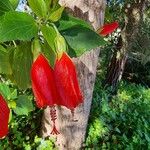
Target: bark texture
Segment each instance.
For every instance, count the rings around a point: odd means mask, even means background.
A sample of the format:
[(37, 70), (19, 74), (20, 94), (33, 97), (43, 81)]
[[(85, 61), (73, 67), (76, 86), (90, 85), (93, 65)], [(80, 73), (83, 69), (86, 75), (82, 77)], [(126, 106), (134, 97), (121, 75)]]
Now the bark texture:
[[(78, 78), (80, 85), (82, 91), (84, 96), (84, 103), (79, 106), (75, 109), (74, 118), (72, 118), (71, 111), (64, 107), (57, 107), (57, 117), (56, 126), (57, 126), (60, 133), (56, 138), (56, 142), (59, 149), (62, 150), (77, 150), (82, 148), (85, 137), (88, 120), (89, 115), (90, 111), (92, 98), (94, 83), (95, 83), (96, 71), (100, 49), (98, 48), (94, 50), (92, 50), (82, 55), (81, 57), (73, 59), (76, 65), (77, 69)], [(91, 23), (95, 29), (99, 28), (101, 24), (102, 25), (104, 20), (105, 0), (73, 0), (75, 1), (69, 0), (60, 0), (60, 4), (62, 5), (66, 5), (72, 13), (73, 15), (81, 18)], [(42, 133), (43, 137), (52, 136), (50, 133), (51, 131), (50, 112), (49, 108), (47, 108), (44, 113), (42, 121)]]
[(119, 81), (121, 80), (123, 72), (125, 67), (126, 61), (128, 57), (128, 54), (131, 50), (132, 52), (132, 45), (135, 40), (137, 40), (137, 35), (139, 31), (140, 26), (143, 19), (144, 11), (146, 7), (147, 0), (142, 0), (144, 1), (138, 0), (137, 1), (126, 3), (124, 8), (125, 14), (125, 26), (119, 39), (118, 44), (116, 47), (116, 51), (114, 51), (110, 64), (107, 71), (106, 80), (105, 84), (111, 86), (112, 86), (112, 90), (113, 94), (116, 94)]

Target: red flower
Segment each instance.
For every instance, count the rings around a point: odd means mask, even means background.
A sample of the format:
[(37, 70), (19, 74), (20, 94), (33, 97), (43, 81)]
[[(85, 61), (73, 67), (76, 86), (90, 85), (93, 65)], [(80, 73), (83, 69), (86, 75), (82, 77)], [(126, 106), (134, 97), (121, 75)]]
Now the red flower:
[(56, 115), (55, 104), (65, 106), (70, 109), (71, 109), (72, 114), (74, 113), (73, 110), (78, 105), (83, 102), (82, 96), (79, 87), (75, 67), (72, 61), (69, 56), (65, 53), (63, 53), (60, 59), (57, 60), (55, 65), (54, 70), (50, 67), (49, 63), (43, 55), (39, 55), (35, 62), (33, 63), (31, 71), (32, 88), (36, 99), (36, 103), (39, 108), (44, 108), (42, 107), (50, 106), (50, 112), (51, 120), (53, 123), (53, 128), (51, 134), (59, 134), (59, 133), (56, 128), (55, 124), (55, 120), (57, 119)]
[(114, 23), (106, 24), (102, 27), (100, 29), (100, 33), (99, 34), (103, 36), (105, 36), (111, 33), (117, 28), (118, 28), (119, 25), (118, 22), (112, 22)]
[(36, 99), (36, 103), (39, 108), (42, 108), (48, 106), (53, 106), (54, 104), (58, 104), (58, 100), (59, 100), (54, 80), (53, 70), (50, 66), (48, 62), (45, 57), (41, 54), (40, 54), (34, 63), (33, 63), (31, 71), (31, 77), (33, 93), (34, 93)]
[(8, 133), (8, 124), (9, 118), (10, 110), (6, 102), (0, 93), (0, 138), (1, 138), (5, 137)]
[(77, 78), (76, 70), (75, 66), (72, 61), (70, 57), (65, 53), (63, 53), (61, 58), (58, 60), (56, 62), (54, 69), (54, 74), (56, 86), (61, 100), (59, 104), (65, 106), (70, 109), (74, 109), (78, 105), (83, 102), (82, 95), (79, 86)]
[(56, 128), (55, 124), (55, 120), (57, 119), (56, 115), (56, 111), (54, 105), (57, 104), (58, 104), (59, 98), (59, 96), (56, 89), (54, 78), (53, 70), (46, 59), (41, 53), (33, 64), (31, 69), (31, 73), (32, 89), (35, 96), (37, 106), (40, 108), (47, 107), (45, 106), (50, 106), (51, 110), (50, 111), (51, 119), (53, 123), (53, 128), (51, 133), (54, 134), (59, 134), (59, 133)]

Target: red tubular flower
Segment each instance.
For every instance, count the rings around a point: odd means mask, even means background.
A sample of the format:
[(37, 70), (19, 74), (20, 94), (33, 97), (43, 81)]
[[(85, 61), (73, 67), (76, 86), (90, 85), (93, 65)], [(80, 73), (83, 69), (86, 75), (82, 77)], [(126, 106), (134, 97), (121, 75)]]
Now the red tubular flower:
[(75, 66), (72, 61), (70, 57), (65, 53), (63, 53), (61, 58), (57, 60), (55, 65), (54, 72), (55, 81), (56, 85), (61, 101), (60, 100), (60, 105), (66, 106), (68, 108), (72, 110), (73, 109), (78, 105), (83, 102), (82, 94), (81, 93), (78, 82), (77, 77)]
[(34, 63), (33, 63), (31, 71), (31, 77), (33, 93), (34, 93), (36, 99), (36, 103), (39, 108), (42, 108), (48, 106), (53, 106), (54, 104), (58, 104), (58, 96), (55, 85), (53, 71), (45, 57), (41, 54), (40, 54)]
[(10, 110), (6, 102), (0, 93), (0, 138), (1, 138), (5, 137), (8, 133), (8, 124), (9, 118)]
[(32, 88), (36, 99), (36, 103), (39, 108), (44, 108), (42, 107), (50, 106), (50, 112), (51, 120), (53, 123), (53, 128), (51, 134), (59, 134), (59, 133), (56, 128), (55, 124), (55, 120), (57, 119), (56, 115), (55, 104), (65, 106), (70, 109), (71, 109), (72, 114), (74, 114), (74, 108), (78, 105), (83, 102), (82, 96), (78, 83), (76, 71), (75, 66), (72, 61), (70, 57), (65, 53), (63, 53), (60, 59), (57, 60), (55, 64), (54, 70), (50, 67), (49, 63), (43, 55), (39, 55), (39, 56), (33, 64), (32, 67), (31, 72)]
[(112, 22), (114, 23), (106, 24), (102, 27), (101, 26), (100, 33), (98, 33), (102, 36), (105, 36), (111, 33), (117, 28), (118, 28), (119, 25), (118, 22)]
[(31, 73), (32, 89), (36, 99), (36, 103), (39, 108), (44, 108), (42, 107), (50, 106), (51, 110), (50, 109), (51, 120), (53, 121), (53, 125), (52, 134), (59, 134), (55, 126), (56, 115), (56, 111), (54, 105), (57, 104), (58, 104), (59, 98), (59, 96), (57, 92), (54, 80), (54, 77), (53, 70), (46, 59), (41, 53), (33, 64), (31, 69)]

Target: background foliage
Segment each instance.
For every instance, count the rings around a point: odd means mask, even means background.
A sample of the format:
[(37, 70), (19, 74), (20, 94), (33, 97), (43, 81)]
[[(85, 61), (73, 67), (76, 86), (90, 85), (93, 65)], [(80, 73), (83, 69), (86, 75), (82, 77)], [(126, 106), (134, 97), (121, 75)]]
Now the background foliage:
[(118, 94), (112, 98), (110, 103), (110, 94), (109, 90), (103, 89), (101, 85), (99, 85), (99, 79), (97, 79), (96, 87), (95, 88), (93, 101), (91, 113), (89, 122), (89, 126), (87, 135), (86, 144), (88, 148), (103, 149), (114, 149), (114, 150), (118, 149), (122, 150), (123, 149), (135, 149), (139, 150), (144, 149), (150, 149), (150, 131), (149, 127), (150, 123), (150, 111), (149, 113), (150, 107), (150, 89), (136, 84), (123, 81), (122, 82), (119, 88)]

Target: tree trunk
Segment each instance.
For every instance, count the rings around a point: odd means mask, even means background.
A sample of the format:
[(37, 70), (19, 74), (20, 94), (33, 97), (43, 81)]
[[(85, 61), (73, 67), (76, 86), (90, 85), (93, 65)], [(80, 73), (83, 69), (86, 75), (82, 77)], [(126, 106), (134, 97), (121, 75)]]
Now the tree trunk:
[(119, 81), (121, 80), (122, 76), (125, 66), (129, 51), (132, 51), (132, 44), (134, 40), (135, 40), (139, 30), (141, 21), (143, 20), (143, 16), (145, 8), (145, 3), (146, 5), (147, 0), (140, 1), (140, 0), (139, 1), (128, 3), (125, 6), (124, 10), (126, 14), (125, 17), (125, 27), (123, 31), (122, 30), (122, 34), (119, 39), (118, 44), (116, 47), (116, 51), (114, 52), (108, 68), (105, 83), (105, 85), (112, 86), (112, 93), (115, 94), (116, 94)]
[[(86, 130), (89, 116), (92, 98), (94, 83), (95, 83), (96, 71), (100, 49), (98, 47), (97, 49), (89, 51), (78, 58), (74, 58), (73, 61), (74, 61), (76, 65), (79, 83), (84, 96), (84, 103), (79, 106), (75, 109), (74, 118), (73, 120), (72, 117), (70, 110), (64, 107), (57, 107), (57, 119), (56, 126), (57, 126), (60, 133), (61, 134), (57, 135), (56, 140), (57, 145), (60, 150), (77, 150), (81, 148), (85, 139)], [(73, 0), (75, 1), (67, 0), (60, 0), (60, 4), (64, 5), (64, 4), (73, 11), (74, 16), (77, 16), (85, 20), (90, 22), (93, 25), (94, 29), (98, 29), (103, 23), (104, 19), (104, 15), (105, 5), (106, 4), (105, 0)], [(50, 111), (48, 107), (44, 112), (43, 118), (42, 121), (42, 133), (43, 137), (52, 136), (50, 133), (51, 132)]]

